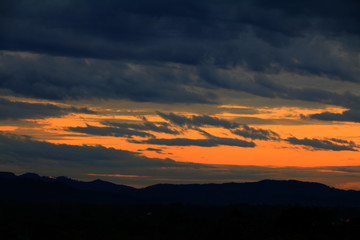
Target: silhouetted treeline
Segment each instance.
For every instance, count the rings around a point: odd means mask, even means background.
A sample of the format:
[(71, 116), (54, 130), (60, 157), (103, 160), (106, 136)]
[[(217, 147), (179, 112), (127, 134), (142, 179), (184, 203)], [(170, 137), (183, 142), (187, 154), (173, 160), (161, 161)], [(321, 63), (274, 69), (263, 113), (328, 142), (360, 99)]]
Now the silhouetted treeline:
[(0, 203), (0, 239), (9, 240), (21, 240), (25, 239), (32, 240), (97, 240), (156, 239), (160, 240), (193, 239), (227, 239), (268, 240), (273, 239), (279, 240), (286, 239), (293, 240), (300, 239), (304, 240), (313, 239), (360, 239), (360, 208), (295, 207), (235, 205), (218, 207), (201, 206), (193, 206), (180, 204), (158, 205), (103, 205), (81, 204), (40, 204), (5, 202)]

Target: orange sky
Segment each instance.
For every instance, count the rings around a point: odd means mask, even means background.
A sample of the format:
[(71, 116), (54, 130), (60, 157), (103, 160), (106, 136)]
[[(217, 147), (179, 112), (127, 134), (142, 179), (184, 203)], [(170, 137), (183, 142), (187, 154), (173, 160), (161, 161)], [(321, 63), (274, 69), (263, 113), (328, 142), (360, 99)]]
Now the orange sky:
[[(360, 159), (359, 153), (355, 151), (340, 151), (316, 150), (310, 147), (295, 145), (279, 140), (271, 141), (255, 140), (257, 146), (253, 148), (248, 148), (228, 146), (204, 147), (192, 146), (163, 146), (148, 144), (141, 144), (129, 143), (125, 137), (97, 136), (81, 133), (71, 132), (66, 128), (79, 126), (83, 127), (87, 125), (103, 127), (100, 121), (107, 120), (120, 120), (124, 122), (143, 122), (138, 115), (118, 115), (113, 109), (102, 109), (112, 113), (104, 115), (86, 114), (70, 114), (63, 117), (27, 120), (38, 124), (34, 127), (10, 126), (1, 126), (1, 131), (11, 131), (17, 134), (32, 135), (36, 140), (75, 145), (99, 145), (132, 151), (143, 150), (138, 152), (148, 157), (165, 158), (171, 158), (177, 161), (214, 164), (248, 165), (271, 166), (293, 166), (306, 167), (329, 166), (354, 166), (359, 165)], [(257, 128), (269, 129), (277, 133), (283, 138), (294, 136), (298, 138), (337, 138), (355, 142), (360, 145), (360, 124), (343, 122), (339, 123), (324, 123), (314, 120), (302, 120), (298, 116), (330, 110), (341, 112), (342, 108), (329, 107), (325, 109), (311, 109), (290, 107), (258, 109), (259, 113), (251, 116), (256, 118), (269, 119), (298, 120), (304, 121), (300, 124), (296, 123), (292, 124), (253, 125)], [(186, 130), (180, 135), (174, 136), (164, 133), (150, 132), (158, 138), (178, 138), (203, 139), (204, 137), (196, 131)], [(210, 126), (201, 128), (218, 137), (229, 137), (242, 139), (223, 128), (215, 128)], [(242, 114), (229, 114), (222, 112), (213, 116), (230, 121), (235, 121)], [(167, 122), (154, 112), (153, 115), (146, 115), (147, 120), (153, 122)], [(177, 112), (183, 116), (193, 116), (198, 114), (189, 112)], [(246, 106), (225, 106), (220, 109), (237, 108), (246, 108)], [(147, 148), (160, 148), (163, 152), (146, 151)]]

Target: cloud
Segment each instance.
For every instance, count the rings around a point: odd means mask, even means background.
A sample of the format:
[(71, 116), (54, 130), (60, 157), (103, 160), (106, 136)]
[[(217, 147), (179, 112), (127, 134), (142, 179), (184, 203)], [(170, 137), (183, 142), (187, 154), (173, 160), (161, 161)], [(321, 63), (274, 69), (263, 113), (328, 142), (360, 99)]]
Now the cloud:
[(109, 121), (105, 121), (101, 123), (103, 124), (114, 127), (124, 129), (130, 129), (146, 131), (151, 131), (161, 133), (165, 133), (174, 135), (181, 134), (178, 130), (170, 128), (171, 126), (167, 123), (154, 123), (150, 122), (145, 119), (145, 122), (141, 124), (129, 123), (121, 123)]
[[(249, 93), (258, 96), (275, 99), (300, 100), (346, 107), (352, 109), (340, 115), (326, 113), (310, 116), (315, 119), (359, 122), (357, 110), (360, 105), (360, 96), (355, 93), (339, 91), (335, 89), (326, 90), (321, 86), (304, 87), (301, 80), (293, 80), (294, 75), (304, 78), (322, 77), (329, 81), (344, 81), (359, 83), (359, 29), (359, 4), (352, 1), (331, 1), (324, 10), (322, 3), (311, 3), (307, 1), (292, 1), (291, 5), (283, 1), (276, 1), (269, 4), (260, 0), (231, 1), (174, 1), (168, 2), (160, 0), (110, 1), (101, 4), (96, 1), (53, 1), (40, 6), (35, 0), (21, 1), (4, 0), (2, 4), (0, 42), (0, 91), (8, 91), (13, 95), (55, 100), (82, 99), (125, 99), (135, 101), (171, 104), (178, 103), (191, 103), (214, 104), (222, 100), (217, 90), (231, 90), (233, 96)], [(273, 140), (279, 137), (270, 130), (256, 129), (233, 122), (205, 115), (188, 117), (161, 113), (162, 117), (174, 125), (182, 127), (214, 126), (233, 130), (234, 134), (250, 139)], [(141, 136), (152, 137), (153, 133), (143, 132), (148, 131), (177, 135), (179, 131), (164, 125), (147, 122), (137, 126), (117, 126), (109, 124), (107, 128), (89, 126), (84, 128), (72, 128), (73, 131), (102, 136)], [(48, 116), (60, 116), (75, 110), (63, 110), (48, 106), (43, 110), (6, 103), (12, 110), (8, 111), (0, 104), (1, 119), (42, 118)], [(284, 83), (278, 81), (277, 75), (287, 73), (290, 79)], [(242, 113), (256, 113), (256, 111), (246, 111)], [(267, 120), (255, 119), (263, 122)], [(226, 91), (223, 96), (231, 91)]]
[(341, 113), (337, 113), (325, 112), (322, 113), (309, 115), (310, 118), (313, 119), (321, 120), (326, 121), (336, 121), (355, 122), (360, 122), (360, 110), (360, 105), (358, 106), (359, 108), (357, 109), (353, 109), (347, 110)]
[(128, 137), (138, 136), (143, 137), (156, 138), (153, 134), (146, 132), (149, 131), (160, 133), (165, 133), (173, 135), (177, 135), (181, 133), (175, 129), (172, 129), (168, 123), (156, 123), (150, 122), (145, 118), (143, 118), (144, 122), (142, 123), (125, 123), (109, 121), (102, 121), (101, 123), (105, 125), (100, 127), (96, 126), (87, 125), (86, 127), (72, 127), (66, 128), (70, 131), (88, 134), (100, 136)]
[(156, 138), (138, 141), (139, 140), (127, 140), (132, 143), (147, 144), (161, 145), (170, 146), (191, 146), (210, 147), (214, 147), (222, 145), (230, 146), (243, 147), (249, 147), (251, 148), (256, 146), (255, 143), (242, 140), (238, 139), (229, 138), (211, 137), (213, 138), (203, 139), (198, 139), (180, 138), (166, 139), (162, 139)]
[(5, 120), (9, 119), (13, 120), (26, 119), (38, 119), (50, 117), (58, 117), (72, 113), (77, 113), (94, 114), (95, 112), (90, 110), (86, 108), (67, 107), (60, 107), (53, 104), (31, 103), (25, 102), (11, 101), (0, 97), (0, 120)]
[[(143, 0), (107, 1), (101, 4), (94, 0), (64, 1), (55, 1), (39, 7), (36, 0), (20, 1), (4, 0), (2, 6), (0, 40), (0, 49), (7, 54), (16, 52), (23, 56), (2, 56), (0, 70), (0, 87), (25, 96), (49, 99), (115, 98), (168, 103), (214, 103), (218, 100), (211, 90), (220, 88), (237, 90), (265, 97), (304, 100), (344, 106), (359, 104), (359, 96), (346, 93), (341, 94), (318, 89), (261, 82), (254, 74), (275, 75), (283, 73), (307, 77), (322, 77), (332, 80), (359, 83), (358, 55), (360, 51), (358, 44), (360, 34), (358, 29), (360, 4), (351, 0), (336, 0), (326, 4), (325, 10), (322, 2), (316, 3), (298, 1), (288, 4), (283, 1), (275, 1), (271, 5), (261, 0), (232, 1), (170, 1), (155, 0), (150, 2)], [(243, 69), (253, 77), (249, 79), (243, 74), (238, 74), (237, 69)], [(224, 75), (221, 71), (231, 71), (232, 78)]]
[(212, 68), (208, 68), (199, 73), (202, 78), (210, 84), (220, 88), (236, 90), (267, 98), (278, 98), (292, 100), (299, 100), (320, 103), (324, 104), (342, 106), (344, 107), (358, 109), (360, 105), (360, 96), (349, 91), (342, 92), (325, 90), (321, 88), (307, 87), (303, 87), (301, 82), (297, 82), (295, 86), (280, 84), (269, 76), (262, 74), (253, 74), (250, 76), (244, 76), (240, 78), (236, 75), (229, 72), (221, 71)]
[(279, 139), (279, 135), (277, 133), (270, 130), (252, 128), (247, 125), (241, 124), (223, 119), (212, 117), (207, 115), (203, 115), (197, 116), (198, 115), (188, 117), (171, 113), (165, 114), (167, 113), (157, 112), (159, 116), (160, 116), (164, 119), (169, 121), (173, 124), (177, 125), (181, 127), (192, 128), (198, 131), (208, 137), (213, 138), (217, 138), (213, 136), (198, 128), (198, 127), (207, 126), (222, 127), (226, 129), (230, 129), (232, 133), (246, 138), (262, 140), (274, 140)]
[(198, 91), (189, 86), (196, 85), (190, 77), (191, 72), (182, 69), (177, 67), (164, 65), (160, 66), (148, 65), (142, 65), (134, 63), (110, 61), (91, 59), (80, 59), (68, 57), (58, 57), (28, 53), (0, 52), (0, 89), (9, 91), (13, 95), (17, 95), (36, 98), (55, 100), (82, 99), (91, 99), (95, 98), (106, 99), (127, 99), (140, 102), (181, 103), (214, 103), (218, 100), (216, 95), (205, 89)]
[(143, 150), (137, 150), (140, 151), (151, 151), (161, 154), (163, 153), (163, 149), (157, 148), (147, 148)]
[(66, 128), (70, 131), (87, 134), (101, 136), (125, 137), (139, 136), (140, 137), (155, 137), (155, 136), (149, 133), (144, 132), (140, 131), (122, 128), (110, 127), (100, 127), (88, 125), (85, 127), (72, 127)]
[(338, 140), (340, 139), (330, 140), (332, 139), (327, 140), (327, 139), (322, 140), (313, 138), (313, 139), (308, 138), (300, 139), (299, 139), (295, 137), (290, 137), (284, 140), (293, 145), (300, 145), (310, 147), (315, 150), (322, 150), (343, 151), (359, 151), (356, 149), (360, 147), (354, 145), (353, 142), (348, 141), (344, 141), (342, 142)]
[(222, 112), (238, 114), (251, 115), (255, 114), (259, 114), (260, 112), (260, 111), (254, 108), (238, 108), (234, 106), (219, 106), (219, 110), (220, 108), (222, 111)]
[(206, 139), (174, 138), (156, 138), (153, 134), (143, 131), (150, 131), (175, 135), (180, 134), (180, 132), (172, 127), (169, 123), (153, 123), (144, 118), (144, 123), (126, 123), (107, 121), (103, 121), (102, 123), (112, 127), (100, 127), (87, 125), (86, 127), (69, 127), (68, 130), (70, 131), (83, 133), (102, 136), (127, 137), (137, 136), (151, 138), (144, 140), (127, 140), (132, 143), (161, 145), (170, 146), (192, 146), (213, 147), (222, 145), (244, 147), (256, 147), (255, 143), (233, 138), (223, 138), (212, 135), (198, 127), (209, 126), (222, 127), (226, 129), (231, 129), (231, 132), (235, 134), (246, 138), (262, 140), (275, 140), (279, 139), (279, 135), (271, 130), (259, 129), (253, 128), (246, 125), (241, 125), (237, 123), (222, 119), (205, 115), (187, 117), (171, 113), (167, 113), (157, 112), (158, 115), (167, 120), (173, 125), (195, 130), (206, 137)]
[(240, 124), (222, 119), (206, 115), (202, 115), (198, 116), (197, 115), (188, 117), (179, 115), (173, 113), (169, 113), (157, 112), (158, 115), (164, 119), (169, 121), (173, 124), (183, 127), (187, 127), (190, 128), (194, 127), (207, 126), (222, 127), (228, 129), (236, 128), (236, 127), (240, 126)]
[(340, 92), (318, 88), (302, 87), (302, 82), (297, 80), (295, 87), (278, 83), (275, 75), (266, 75), (256, 72), (237, 73), (235, 69), (222, 70), (213, 66), (203, 67), (205, 66), (192, 67), (185, 65), (172, 65), (167, 63), (161, 64), (118, 62), (92, 59), (81, 59), (65, 57), (57, 57), (26, 53), (2, 52), (0, 56), (0, 89), (10, 91), (11, 94), (45, 99), (57, 100), (93, 98), (111, 99), (128, 99), (141, 102), (178, 103), (202, 103), (213, 104), (219, 102), (218, 89), (234, 90), (268, 98), (276, 98), (307, 101), (341, 106), (356, 109), (360, 107), (360, 96), (350, 92)]
[(343, 139), (334, 138), (330, 138), (328, 139), (334, 142), (345, 144), (356, 147), (356, 144), (352, 141), (345, 140)]
[(182, 164), (169, 159), (165, 159), (147, 158), (133, 152), (111, 148), (107, 148), (99, 145), (98, 146), (55, 144), (35, 140), (28, 136), (24, 136), (0, 132), (0, 147), (1, 163), (24, 164), (34, 164), (34, 167), (38, 167), (41, 168), (38, 163), (43, 163), (45, 167), (55, 164), (70, 166), (97, 167), (115, 167), (152, 166), (164, 166), (171, 167), (182, 166)]
[[(2, 25), (1, 48), (8, 50), (34, 51), (54, 55), (77, 57), (112, 59), (129, 59), (135, 61), (160, 61), (199, 65), (205, 63), (213, 63), (220, 66), (244, 63), (250, 68), (261, 70), (271, 66), (271, 60), (266, 56), (269, 52), (275, 54), (274, 62), (285, 62), (281, 54), (276, 54), (276, 49), (281, 49), (293, 44), (294, 39), (300, 38), (312, 33), (317, 32), (329, 38), (342, 37), (359, 37), (359, 32), (356, 27), (360, 20), (358, 16), (359, 4), (350, 0), (341, 1), (337, 0), (327, 4), (326, 10), (323, 10), (323, 3), (312, 3), (294, 0), (292, 5), (279, 1), (269, 4), (261, 0), (248, 0), (239, 2), (231, 0), (194, 2), (177, 0), (170, 2), (155, 0), (149, 4), (147, 0), (121, 1), (111, 0), (101, 4), (93, 0), (53, 2), (39, 7), (35, 0), (23, 1), (7, 1), (3, 4)], [(289, 60), (288, 67), (317, 72), (319, 69), (311, 69), (311, 63), (293, 64)], [(328, 72), (337, 73), (338, 67), (332, 70), (328, 67), (316, 64)], [(251, 54), (258, 48), (257, 55)], [(302, 56), (299, 51), (296, 55)]]
[(261, 96), (273, 97), (278, 97), (286, 99), (299, 100), (309, 101), (335, 105), (347, 107), (356, 107), (360, 106), (360, 96), (353, 94), (350, 92), (338, 93), (321, 89), (315, 88), (308, 88), (290, 87), (282, 85), (276, 83), (270, 79), (265, 77), (262, 77), (255, 80), (256, 83), (259, 88), (257, 94)]
[(246, 138), (262, 140), (276, 140), (280, 138), (280, 137), (277, 133), (270, 130), (260, 129), (253, 128), (246, 125), (243, 125), (240, 129), (232, 130), (231, 132), (234, 134), (245, 137)]

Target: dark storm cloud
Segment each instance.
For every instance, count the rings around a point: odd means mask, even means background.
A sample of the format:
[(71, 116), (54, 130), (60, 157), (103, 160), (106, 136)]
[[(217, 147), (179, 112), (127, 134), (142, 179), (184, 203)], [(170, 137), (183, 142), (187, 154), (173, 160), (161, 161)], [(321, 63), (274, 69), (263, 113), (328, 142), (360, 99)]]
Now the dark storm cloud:
[(67, 128), (69, 131), (88, 134), (92, 135), (103, 136), (124, 137), (130, 137), (134, 136), (145, 137), (155, 137), (152, 134), (135, 130), (122, 128), (108, 127), (103, 127), (91, 126), (89, 125), (85, 127), (71, 127)]
[(197, 115), (188, 117), (171, 113), (169, 113), (157, 112), (158, 115), (164, 119), (167, 120), (173, 124), (176, 125), (183, 127), (187, 127), (191, 128), (192, 127), (209, 126), (222, 127), (228, 129), (232, 129), (237, 127), (241, 125), (240, 124), (222, 119), (206, 115), (202, 115), (198, 116)]
[[(217, 97), (212, 91), (220, 88), (241, 91), (263, 97), (293, 99), (331, 104), (354, 108), (359, 105), (360, 97), (350, 93), (337, 93), (320, 89), (284, 86), (273, 81), (261, 79), (257, 74), (274, 74), (286, 72), (308, 77), (319, 76), (335, 80), (359, 82), (359, 43), (360, 4), (351, 0), (337, 0), (329, 2), (291, 1), (276, 1), (250, 0), (240, 1), (226, 0), (194, 1), (130, 0), (118, 1), (114, 0), (102, 1), (87, 0), (73, 1), (53, 1), (41, 4), (34, 0), (4, 0), (2, 4), (0, 18), (0, 49), (10, 52), (19, 52), (20, 56), (1, 55), (0, 88), (25, 96), (50, 99), (115, 98), (166, 103), (217, 103)], [(250, 80), (240, 74), (230, 77), (220, 71), (233, 70), (238, 67), (256, 75)], [(24, 52), (37, 53), (32, 56), (23, 56)]]
[(284, 140), (290, 143), (290, 144), (297, 145), (307, 146), (312, 148), (315, 150), (322, 150), (343, 151), (358, 151), (357, 148), (359, 148), (353, 144), (355, 143), (349, 141), (343, 142), (339, 145), (340, 141), (338, 139), (336, 140), (332, 140), (332, 141), (325, 139), (324, 140), (312, 138), (314, 139), (309, 138), (299, 139), (295, 137), (290, 137)]
[[(319, 88), (299, 87), (286, 86), (278, 83), (266, 76), (262, 74), (255, 75), (255, 77), (244, 77), (240, 79), (234, 77), (229, 74), (219, 72), (218, 70), (206, 68), (199, 73), (205, 81), (220, 88), (230, 89), (242, 91), (263, 97), (272, 98), (279, 98), (293, 100), (300, 100), (334, 105), (352, 108), (360, 108), (360, 96), (352, 93), (348, 91), (341, 93), (325, 90)], [(298, 84), (301, 85), (300, 81)]]
[(277, 133), (270, 130), (260, 129), (253, 128), (246, 125), (243, 125), (240, 129), (232, 130), (232, 134), (233, 133), (237, 135), (242, 136), (246, 138), (262, 140), (276, 140), (280, 138), (280, 137)]
[(181, 133), (175, 129), (172, 129), (171, 126), (167, 123), (155, 123), (157, 124), (145, 120), (145, 122), (141, 124), (129, 123), (121, 123), (109, 121), (105, 121), (101, 123), (105, 125), (106, 125), (123, 129), (131, 129), (145, 131), (152, 131), (160, 133), (165, 133), (175, 135), (177, 135)]
[(309, 115), (310, 118), (319, 120), (328, 121), (336, 121), (355, 122), (360, 122), (360, 104), (358, 109), (353, 109), (347, 110), (341, 113), (337, 113), (325, 112), (322, 113)]
[(39, 98), (59, 100), (64, 99), (101, 98), (115, 98), (128, 99), (136, 101), (148, 101), (164, 103), (215, 103), (219, 100), (213, 92), (220, 88), (240, 91), (263, 97), (316, 102), (354, 108), (360, 108), (360, 97), (350, 92), (339, 93), (315, 88), (292, 87), (279, 84), (261, 74), (256, 74), (252, 77), (241, 76), (237, 74), (233, 75), (215, 68), (203, 67), (196, 68), (165, 65), (140, 65), (109, 61), (103, 61), (90, 59), (76, 59), (19, 53), (1, 53), (0, 58), (0, 89), (10, 90), (15, 94)]
[(286, 99), (299, 100), (309, 101), (341, 106), (352, 108), (360, 108), (360, 96), (353, 94), (350, 92), (338, 93), (320, 89), (314, 88), (297, 88), (287, 87), (283, 85), (280, 85), (268, 79), (263, 78), (256, 81), (263, 91), (257, 95), (263, 96), (272, 97), (277, 97)]
[[(224, 67), (242, 65), (254, 71), (266, 71), (270, 68), (282, 68), (300, 73), (304, 72), (320, 75), (327, 75), (350, 81), (360, 81), (352, 69), (356, 64), (343, 57), (326, 50), (325, 43), (321, 49), (313, 45), (316, 35), (338, 42), (346, 50), (359, 51), (357, 43), (360, 33), (358, 29), (360, 4), (352, 0), (337, 0), (329, 2), (291, 1), (291, 5), (284, 1), (247, 0), (243, 1), (224, 0), (196, 1), (128, 0), (120, 1), (112, 0), (99, 2), (94, 0), (66, 1), (54, 1), (39, 5), (36, 0), (14, 1), (7, 0), (2, 3), (0, 47), (4, 50), (36, 52), (62, 56), (99, 58), (149, 62), (169, 62), (193, 65), (209, 64)], [(308, 38), (309, 48), (299, 40)], [(316, 50), (313, 54), (311, 47)]]
[(213, 103), (217, 100), (215, 95), (206, 90), (200, 91), (194, 91), (184, 86), (195, 84), (189, 77), (190, 73), (183, 70), (178, 67), (166, 66), (147, 66), (110, 61), (103, 61), (91, 59), (79, 59), (59, 57), (55, 57), (25, 53), (6, 53), (0, 53), (0, 88), (10, 90), (17, 94), (23, 95), (29, 97), (57, 100), (68, 99), (97, 98), (104, 98), (102, 99), (115, 98), (128, 99), (136, 101), (149, 101), (167, 103), (181, 102), (182, 103)]
[(93, 114), (96, 113), (86, 108), (80, 108), (70, 107), (66, 108), (57, 106), (52, 104), (47, 104), (33, 103), (10, 101), (4, 98), (0, 98), (0, 120), (5, 120), (10, 119), (14, 120), (21, 119), (38, 119), (50, 117), (57, 117), (69, 114), (70, 113), (80, 113)]

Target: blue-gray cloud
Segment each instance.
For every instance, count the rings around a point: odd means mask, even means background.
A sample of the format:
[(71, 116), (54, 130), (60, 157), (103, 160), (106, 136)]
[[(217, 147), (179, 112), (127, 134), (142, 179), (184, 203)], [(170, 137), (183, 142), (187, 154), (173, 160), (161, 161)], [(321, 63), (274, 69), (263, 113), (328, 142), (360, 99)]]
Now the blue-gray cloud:
[(161, 122), (162, 123), (154, 123), (149, 121), (145, 118), (143, 118), (144, 123), (126, 123), (110, 121), (106, 121), (100, 122), (107, 126), (100, 126), (102, 127), (88, 125), (85, 127), (68, 127), (67, 130), (74, 132), (84, 133), (86, 134), (102, 136), (126, 137), (130, 138), (134, 136), (143, 137), (154, 138), (155, 136), (147, 131), (150, 131), (160, 133), (165, 133), (173, 135), (177, 135), (181, 133), (177, 130), (172, 128), (170, 124)]
[(56, 100), (79, 99), (87, 98), (118, 99), (128, 99), (136, 101), (147, 101), (173, 103), (179, 102), (184, 103), (216, 103), (216, 95), (206, 90), (199, 92), (183, 87), (194, 83), (189, 77), (189, 73), (171, 67), (163, 66), (148, 66), (136, 65), (135, 67), (127, 63), (111, 61), (103, 61), (91, 59), (64, 58), (41, 55), (32, 55), (28, 53), (9, 54), (9, 53), (0, 52), (0, 89), (10, 91), (15, 95), (38, 98)]
[[(326, 3), (295, 0), (290, 4), (283, 0), (268, 2), (262, 0), (186, 1), (139, 0), (109, 1), (100, 3), (94, 0), (64, 1), (55, 1), (39, 5), (36, 0), (3, 0), (0, 17), (0, 50), (11, 55), (1, 56), (0, 75), (0, 89), (24, 96), (58, 100), (90, 98), (110, 98), (167, 103), (215, 103), (219, 100), (214, 92), (220, 88), (250, 93), (258, 96), (317, 102), (358, 109), (360, 97), (354, 93), (323, 90), (321, 87), (305, 88), (301, 86), (301, 81), (292, 86), (261, 78), (260, 76), (283, 73), (311, 78), (316, 77), (325, 78), (329, 81), (347, 81), (359, 84), (359, 44), (360, 3), (352, 0), (336, 0)], [(232, 78), (221, 72), (242, 69), (254, 77), (248, 78), (235, 72)], [(13, 53), (19, 52), (20, 58)]]
[(123, 128), (109, 127), (101, 127), (88, 125), (85, 127), (71, 127), (67, 128), (69, 131), (88, 134), (92, 135), (103, 136), (124, 137), (130, 137), (134, 136), (145, 137), (153, 137), (155, 136), (149, 133), (130, 129)]
[(139, 124), (133, 123), (122, 123), (110, 121), (106, 121), (102, 122), (103, 124), (114, 127), (122, 129), (129, 129), (145, 131), (152, 131), (160, 133), (165, 133), (174, 135), (181, 134), (178, 130), (171, 128), (170, 124), (161, 122), (162, 123), (155, 123), (148, 121), (144, 118), (144, 123)]
[(299, 139), (295, 137), (290, 137), (284, 140), (293, 145), (300, 145), (308, 147), (310, 147), (314, 150), (322, 150), (343, 151), (358, 151), (359, 147), (354, 144), (353, 142), (347, 141), (340, 142), (339, 138), (334, 140), (328, 139), (322, 139), (324, 140), (312, 138), (307, 138)]
[(356, 147), (356, 144), (352, 141), (345, 140), (343, 139), (334, 138), (330, 138), (328, 139), (334, 142), (345, 144), (349, 145), (350, 146)]
[[(91, 0), (53, 2), (39, 6), (35, 0), (23, 1), (4, 0), (2, 4), (2, 32), (0, 45), (2, 49), (40, 52), (55, 55), (112, 59), (127, 59), (145, 61), (161, 61), (194, 64), (212, 63), (223, 66), (245, 63), (250, 69), (265, 70), (274, 63), (284, 64), (285, 60), (281, 54), (276, 54), (272, 60), (259, 52), (252, 54), (255, 49), (259, 48), (267, 53), (292, 45), (294, 40), (316, 32), (329, 38), (348, 36), (357, 38), (360, 34), (356, 27), (360, 21), (358, 14), (360, 7), (356, 1), (347, 0), (327, 2), (325, 8), (323, 2), (293, 1), (291, 5), (282, 0), (269, 3), (261, 0), (229, 1), (183, 1), (177, 0), (169, 2), (160, 0), (149, 2), (145, 0), (121, 1), (112, 0), (101, 3)], [(303, 71), (340, 75), (346, 75), (340, 68), (332, 69), (317, 63), (318, 68), (312, 68), (311, 64), (288, 61), (287, 68)], [(245, 39), (244, 33), (253, 35), (253, 39)]]
[(188, 117), (172, 113), (168, 113), (158, 112), (156, 113), (164, 119), (167, 120), (173, 124), (182, 127), (186, 127), (190, 128), (194, 127), (207, 126), (222, 127), (228, 129), (232, 129), (237, 127), (241, 125), (240, 124), (226, 120), (215, 117), (213, 117), (206, 115), (197, 115)]
[(38, 119), (50, 117), (58, 117), (72, 113), (77, 113), (94, 114), (95, 112), (90, 110), (86, 108), (67, 107), (60, 107), (53, 104), (31, 103), (25, 102), (11, 101), (0, 97), (0, 120), (5, 120), (12, 119), (10, 120), (31, 119)]
[(156, 152), (160, 154), (164, 153), (163, 152), (163, 149), (157, 148), (147, 148), (143, 150), (137, 150), (140, 151), (151, 151)]
[(244, 124), (239, 124), (239, 123), (206, 115), (202, 115), (198, 116), (197, 115), (188, 117), (172, 113), (157, 112), (159, 116), (175, 125), (186, 128), (192, 128), (199, 131), (203, 134), (208, 137), (213, 137), (213, 136), (198, 128), (199, 127), (207, 126), (220, 127), (230, 130), (233, 134), (247, 138), (261, 140), (277, 140), (280, 136), (275, 132), (270, 130), (260, 129), (261, 128), (256, 129)]
[[(219, 88), (230, 89), (236, 90), (253, 94), (254, 95), (273, 99), (277, 98), (293, 100), (300, 100), (325, 104), (341, 106), (349, 108), (360, 109), (360, 96), (349, 91), (344, 92), (340, 92), (325, 90), (321, 88), (303, 87), (279, 84), (265, 75), (260, 74), (253, 77), (244, 77), (240, 79), (231, 75), (222, 73), (214, 69), (207, 68), (200, 73), (200, 76), (208, 83)], [(301, 81), (297, 84), (301, 85)]]
[(146, 158), (136, 153), (124, 150), (119, 150), (112, 148), (107, 148), (99, 145), (97, 146), (92, 146), (82, 145), (82, 146), (62, 144), (54, 144), (41, 141), (37, 141), (28, 136), (16, 135), (4, 132), (0, 132), (0, 146), (1, 150), (0, 154), (1, 158), (0, 163), (29, 164), (44, 161), (44, 166), (51, 165), (55, 162), (59, 164), (70, 165), (68, 164), (81, 165), (91, 167), (101, 166), (106, 167), (112, 167), (117, 166), (122, 167), (141, 166), (182, 166), (181, 162), (178, 164), (174, 161), (167, 159)]
[(155, 138), (144, 140), (127, 140), (132, 143), (147, 144), (161, 145), (170, 146), (191, 146), (210, 147), (214, 147), (222, 145), (229, 146), (244, 147), (248, 147), (252, 148), (256, 146), (255, 143), (242, 140), (238, 139), (230, 138), (210, 137), (212, 138), (203, 139), (199, 139), (179, 138), (167, 139)]
[(321, 120), (326, 121), (336, 121), (355, 122), (360, 122), (360, 104), (358, 109), (353, 109), (347, 110), (341, 113), (324, 112), (316, 114), (309, 115), (310, 118), (313, 119)]
[(246, 125), (243, 125), (240, 129), (232, 130), (232, 133), (237, 135), (242, 136), (246, 138), (262, 140), (277, 140), (281, 137), (275, 132), (270, 130), (260, 129), (253, 128)]

